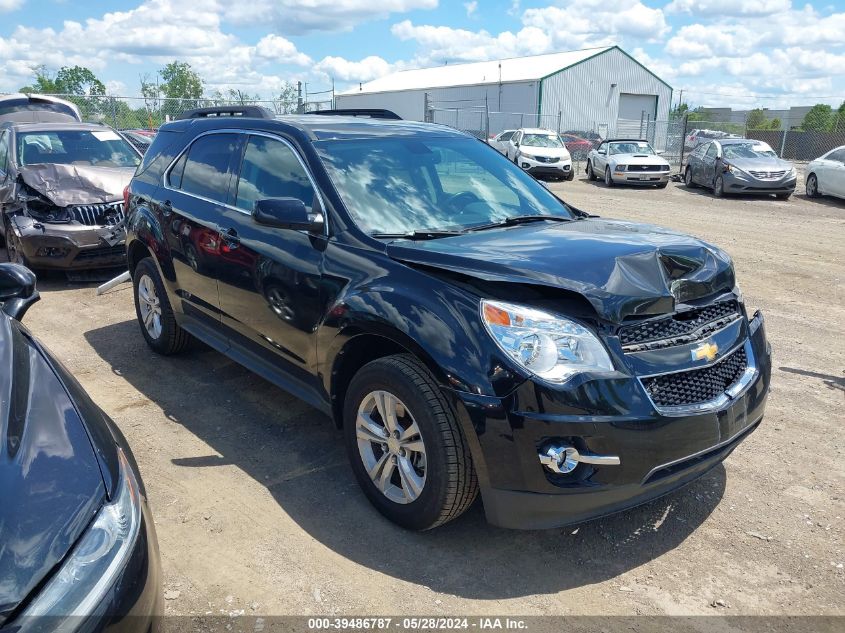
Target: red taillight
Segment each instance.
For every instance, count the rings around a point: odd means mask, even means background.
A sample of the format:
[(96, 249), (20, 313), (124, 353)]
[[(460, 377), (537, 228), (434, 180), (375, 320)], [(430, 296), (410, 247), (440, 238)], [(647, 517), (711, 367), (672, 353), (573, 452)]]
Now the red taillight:
[(129, 198), (129, 185), (128, 185), (124, 188), (123, 192), (124, 208), (124, 213), (128, 212)]

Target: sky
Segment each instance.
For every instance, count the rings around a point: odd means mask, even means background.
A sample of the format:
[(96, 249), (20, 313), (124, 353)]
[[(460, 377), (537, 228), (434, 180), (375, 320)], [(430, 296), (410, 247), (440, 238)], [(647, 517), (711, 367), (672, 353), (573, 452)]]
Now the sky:
[(789, 0), (569, 0), (537, 2), (514, 0), (222, 0), (0, 0), (0, 92), (15, 91), (33, 80), (32, 68), (43, 64), (52, 69), (75, 65), (88, 66), (115, 96), (138, 96), (141, 76), (152, 77), (167, 62), (177, 59), (189, 62), (206, 82), (207, 91), (237, 89), (271, 99), (286, 81), (303, 81), (311, 95), (334, 85), (339, 92), (397, 70), (618, 44), (668, 83), (692, 106), (779, 107), (828, 103), (837, 107), (845, 98), (845, 0), (800, 3)]

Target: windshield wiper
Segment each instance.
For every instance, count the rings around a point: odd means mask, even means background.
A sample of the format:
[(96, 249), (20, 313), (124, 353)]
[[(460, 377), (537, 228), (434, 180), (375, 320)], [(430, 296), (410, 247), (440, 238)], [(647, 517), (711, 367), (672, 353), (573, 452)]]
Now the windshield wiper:
[(387, 239), (427, 240), (459, 235), (463, 235), (464, 231), (452, 230), (416, 230), (403, 233), (371, 233), (370, 235), (375, 238)]
[(542, 221), (569, 222), (574, 221), (574, 218), (565, 216), (545, 215), (525, 215), (511, 216), (501, 221), (493, 223), (466, 228), (467, 231), (480, 231), (495, 228), (504, 227), (533, 222)]

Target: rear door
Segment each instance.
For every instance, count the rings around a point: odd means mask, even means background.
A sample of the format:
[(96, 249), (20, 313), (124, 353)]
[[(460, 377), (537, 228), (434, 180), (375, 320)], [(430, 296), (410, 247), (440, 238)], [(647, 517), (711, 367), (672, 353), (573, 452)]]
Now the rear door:
[(830, 154), (824, 162), (825, 165), (822, 186), (822, 191), (827, 194), (845, 198), (845, 149), (839, 149)]
[(166, 175), (165, 185), (158, 196), (159, 210), (171, 256), (177, 289), (185, 314), (202, 322), (214, 324), (220, 322), (220, 305), (217, 279), (227, 264), (219, 231), (219, 222), (226, 209), (233, 174), (239, 159), (243, 137), (233, 132), (203, 134), (194, 140)]
[[(312, 370), (316, 346), (316, 330), (322, 316), (321, 289), (321, 267), (327, 236), (266, 226), (254, 221), (252, 214), (256, 200), (272, 198), (295, 198), (301, 200), (311, 214), (322, 213), (324, 208), (308, 171), (291, 143), (279, 136), (255, 132), (248, 137), (232, 193), (232, 207), (226, 208), (220, 221), (226, 252), (226, 265), (219, 279), (223, 320), (234, 343), (250, 354), (252, 363), (267, 364), (270, 373), (280, 370), (295, 383), (288, 389), (307, 399), (301, 391), (315, 388), (316, 382)], [(278, 382), (286, 382), (284, 378), (270, 377)]]

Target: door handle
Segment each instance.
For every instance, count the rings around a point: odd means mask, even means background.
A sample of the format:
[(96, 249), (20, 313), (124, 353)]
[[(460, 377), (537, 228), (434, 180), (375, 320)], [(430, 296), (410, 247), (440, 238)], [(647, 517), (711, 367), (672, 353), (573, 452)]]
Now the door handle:
[(227, 245), (229, 249), (237, 248), (240, 244), (240, 239), (237, 232), (234, 228), (222, 229), (222, 227), (219, 231), (223, 242)]

